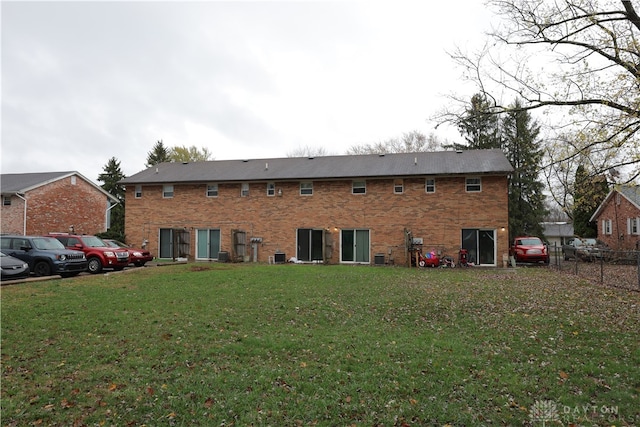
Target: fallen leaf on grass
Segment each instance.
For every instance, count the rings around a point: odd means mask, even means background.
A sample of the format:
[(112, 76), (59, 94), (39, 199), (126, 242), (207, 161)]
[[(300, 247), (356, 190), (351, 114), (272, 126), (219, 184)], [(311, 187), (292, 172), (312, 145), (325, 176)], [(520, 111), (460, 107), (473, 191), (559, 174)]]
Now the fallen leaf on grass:
[(64, 408), (70, 408), (74, 406), (75, 406), (73, 402), (71, 402), (66, 399), (62, 399), (61, 403), (61, 407)]

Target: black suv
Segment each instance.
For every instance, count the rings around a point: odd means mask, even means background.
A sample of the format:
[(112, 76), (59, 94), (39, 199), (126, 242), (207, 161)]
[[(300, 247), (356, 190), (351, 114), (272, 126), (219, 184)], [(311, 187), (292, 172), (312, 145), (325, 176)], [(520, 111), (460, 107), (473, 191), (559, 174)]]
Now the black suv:
[(73, 276), (87, 270), (88, 266), (87, 260), (83, 252), (66, 249), (57, 239), (50, 237), (32, 236), (0, 235), (0, 247), (4, 253), (11, 256), (22, 260), (28, 263), (31, 271), (38, 276), (46, 276), (54, 274), (58, 274), (64, 277)]

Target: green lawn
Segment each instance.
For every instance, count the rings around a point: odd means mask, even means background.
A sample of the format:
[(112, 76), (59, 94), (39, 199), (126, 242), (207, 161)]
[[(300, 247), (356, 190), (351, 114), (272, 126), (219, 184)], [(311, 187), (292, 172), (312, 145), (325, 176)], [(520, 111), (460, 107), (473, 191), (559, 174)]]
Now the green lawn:
[(545, 268), (493, 269), (425, 269), (304, 265), (187, 264), (3, 287), (1, 297), (2, 363), (2, 426), (57, 425), (115, 426), (202, 425), (325, 425), (329, 426), (478, 425), (640, 425), (640, 293), (594, 286)]

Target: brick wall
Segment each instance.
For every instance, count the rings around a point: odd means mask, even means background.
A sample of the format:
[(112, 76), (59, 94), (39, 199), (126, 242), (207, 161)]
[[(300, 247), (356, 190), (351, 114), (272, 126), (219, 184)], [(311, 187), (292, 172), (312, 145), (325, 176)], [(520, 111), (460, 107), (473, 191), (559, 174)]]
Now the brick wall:
[[(630, 218), (636, 218), (640, 217), (640, 211), (627, 199), (617, 193), (614, 193), (602, 210), (597, 220), (598, 238), (608, 245), (611, 248), (617, 250), (635, 250), (640, 239), (640, 235), (629, 234), (627, 228), (627, 220)], [(611, 233), (607, 235), (603, 229), (603, 220), (611, 220)]]
[[(27, 203), (26, 235), (39, 235), (51, 232), (68, 232), (71, 225), (73, 225), (76, 233), (93, 234), (106, 231), (106, 217), (107, 201), (106, 196), (92, 185), (78, 176), (64, 178), (42, 186), (28, 192), (25, 196)], [(11, 201), (11, 206), (2, 206), (1, 216), (3, 233), (11, 233), (24, 234), (24, 201), (14, 196)], [(75, 177), (75, 184), (71, 181)]]
[(24, 209), (25, 201), (16, 196), (12, 196), (10, 199), (10, 205), (4, 205), (4, 197), (2, 197), (2, 202), (0, 205), (0, 232), (7, 234), (7, 233), (14, 234), (18, 234), (22, 235), (24, 231)]
[(258, 261), (264, 262), (277, 251), (285, 252), (287, 258), (296, 255), (296, 230), (300, 228), (325, 229), (330, 263), (340, 263), (340, 229), (370, 229), (370, 262), (374, 262), (375, 254), (383, 253), (387, 262), (392, 258), (396, 264), (406, 264), (405, 229), (410, 229), (414, 236), (423, 238), (425, 250), (436, 248), (456, 257), (461, 244), (461, 231), (464, 227), (496, 230), (497, 245), (496, 264), (502, 265), (502, 255), (508, 251), (507, 233), (502, 227), (508, 228), (507, 178), (484, 176), (482, 180), (482, 193), (466, 193), (464, 177), (445, 177), (436, 179), (436, 193), (425, 193), (425, 179), (404, 179), (404, 194), (393, 194), (393, 179), (367, 180), (366, 194), (352, 195), (352, 180), (338, 181), (314, 181), (312, 197), (300, 195), (299, 182), (276, 182), (276, 194), (282, 189), (282, 196), (266, 196), (266, 182), (251, 183), (249, 197), (240, 197), (240, 184), (219, 184), (219, 197), (206, 197), (206, 184), (174, 185), (174, 198), (162, 198), (162, 185), (143, 186), (142, 198), (134, 199), (133, 186), (127, 187), (126, 198), (125, 232), (129, 243), (138, 247), (145, 239), (153, 255), (158, 256), (159, 229), (164, 228), (180, 228), (190, 231), (191, 256), (195, 255), (195, 229), (220, 228), (221, 250), (231, 252), (233, 228), (247, 231), (247, 237), (261, 237), (263, 241), (258, 248)]

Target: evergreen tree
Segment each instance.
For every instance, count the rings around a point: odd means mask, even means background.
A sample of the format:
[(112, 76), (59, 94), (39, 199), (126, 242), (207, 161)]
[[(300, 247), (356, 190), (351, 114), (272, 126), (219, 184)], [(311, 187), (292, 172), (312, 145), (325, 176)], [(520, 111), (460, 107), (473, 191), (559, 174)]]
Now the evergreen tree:
[(476, 94), (472, 96), (470, 106), (466, 110), (464, 115), (458, 119), (457, 124), (460, 133), (465, 139), (467, 145), (454, 144), (450, 147), (457, 149), (482, 149), (501, 148), (500, 127), (500, 123), (499, 116), (493, 112), (493, 110), (485, 95), (480, 94)]
[(165, 147), (162, 140), (157, 141), (152, 150), (148, 153), (146, 167), (148, 168), (160, 163), (167, 162), (171, 161), (170, 151)]
[(514, 169), (509, 185), (509, 232), (511, 237), (522, 235), (531, 235), (542, 236), (543, 230), (541, 225), (547, 212), (543, 191), (545, 186), (539, 179), (539, 172), (543, 155), (538, 138), (540, 131), (540, 127), (532, 118), (528, 111), (521, 109), (521, 102), (516, 100), (511, 111), (507, 112), (502, 122), (503, 149)]
[(585, 167), (581, 164), (576, 170), (573, 197), (574, 201), (573, 210), (573, 217), (574, 233), (579, 236), (584, 237), (597, 237), (597, 224), (589, 221), (591, 217), (600, 204), (608, 194), (608, 186), (606, 178), (600, 175), (590, 176)]
[(120, 240), (124, 240), (124, 210), (125, 196), (124, 187), (118, 182), (126, 177), (120, 167), (120, 162), (113, 156), (103, 168), (103, 172), (98, 177), (98, 181), (103, 182), (101, 187), (110, 194), (118, 199), (119, 203), (110, 209), (111, 221), (111, 225), (107, 233), (103, 233), (102, 237), (108, 237)]

